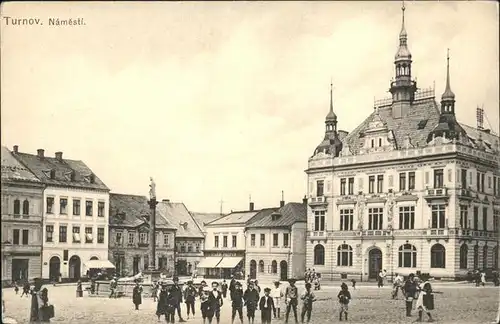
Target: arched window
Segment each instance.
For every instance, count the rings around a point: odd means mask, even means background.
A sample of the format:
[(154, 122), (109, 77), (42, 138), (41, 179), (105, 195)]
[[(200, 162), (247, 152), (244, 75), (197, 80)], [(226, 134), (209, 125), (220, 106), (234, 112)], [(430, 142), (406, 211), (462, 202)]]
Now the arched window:
[(473, 266), (474, 269), (476, 269), (478, 268), (479, 258), (479, 254), (478, 256), (479, 250), (479, 246), (477, 245), (475, 245), (474, 248)]
[(14, 215), (20, 215), (20, 201), (17, 199), (15, 199), (14, 202), (14, 209), (13, 211)]
[(337, 265), (340, 266), (352, 266), (353, 255), (353, 251), (351, 246), (346, 244), (343, 244), (338, 247), (337, 256)]
[(440, 244), (436, 244), (431, 247), (431, 268), (445, 268), (446, 262), (446, 251), (444, 246)]
[(23, 215), (29, 215), (29, 202), (26, 198), (23, 203)]
[(265, 261), (261, 260), (259, 262), (259, 272), (262, 272), (260, 273), (264, 272), (264, 262)]
[(494, 269), (498, 269), (499, 264), (498, 263), (498, 256), (499, 258), (498, 251), (498, 246), (495, 246), (493, 249), (493, 267)]
[(483, 264), (482, 266), (484, 272), (488, 267), (488, 247), (486, 244), (483, 248)]
[(271, 264), (271, 272), (272, 274), (276, 274), (277, 272), (277, 261), (275, 260), (273, 260)]
[(314, 247), (314, 264), (317, 265), (324, 265), (325, 263), (325, 250), (323, 246), (324, 245), (319, 244)]
[(405, 244), (399, 247), (399, 251), (398, 266), (401, 268), (415, 268), (417, 265), (417, 252), (416, 247), (410, 244)]
[(460, 269), (467, 269), (468, 267), (468, 247), (466, 244), (462, 244), (462, 245), (460, 248), (460, 255), (459, 259), (460, 259), (459, 265)]

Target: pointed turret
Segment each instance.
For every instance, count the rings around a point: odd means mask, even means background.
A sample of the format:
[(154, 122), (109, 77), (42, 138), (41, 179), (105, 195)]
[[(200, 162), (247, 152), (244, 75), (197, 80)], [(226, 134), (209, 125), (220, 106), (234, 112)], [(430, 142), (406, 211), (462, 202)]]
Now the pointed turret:
[(432, 141), (433, 138), (438, 137), (443, 137), (450, 140), (456, 139), (457, 141), (462, 135), (467, 136), (464, 130), (457, 121), (455, 115), (455, 95), (451, 89), (450, 82), (450, 61), (449, 48), (447, 51), (447, 63), (446, 84), (444, 93), (442, 94), (441, 103), (441, 109), (440, 113), (439, 122), (437, 126), (432, 130), (428, 137), (428, 142)]
[(315, 153), (316, 154), (320, 152), (333, 155), (337, 157), (342, 149), (342, 141), (339, 139), (337, 131), (337, 116), (333, 110), (333, 85), (331, 82), (330, 87), (330, 104), (329, 111), (325, 119), (325, 134), (324, 139), (318, 147), (316, 148)]
[(406, 116), (414, 99), (416, 90), (417, 90), (416, 82), (411, 80), (411, 74), (412, 56), (408, 48), (407, 41), (408, 37), (405, 26), (405, 7), (403, 1), (402, 9), (402, 25), (399, 37), (399, 45), (395, 57), (395, 80), (391, 82), (391, 87), (389, 91), (391, 92), (393, 101), (392, 112), (393, 118), (402, 118)]

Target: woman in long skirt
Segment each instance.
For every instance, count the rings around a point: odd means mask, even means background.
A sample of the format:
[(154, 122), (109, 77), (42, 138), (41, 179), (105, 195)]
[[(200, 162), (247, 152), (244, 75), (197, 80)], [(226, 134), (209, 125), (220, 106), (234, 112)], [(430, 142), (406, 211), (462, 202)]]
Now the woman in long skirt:
[(162, 284), (160, 293), (159, 294), (157, 305), (157, 309), (156, 314), (158, 318), (159, 321), (162, 314), (166, 316), (167, 310), (167, 300), (168, 294), (166, 285)]
[(431, 315), (430, 310), (434, 310), (434, 304), (431, 284), (427, 281), (423, 283), (419, 288), (419, 292), (416, 304), (416, 308), (418, 311), (418, 316), (417, 323), (422, 321), (423, 312), (425, 312), (429, 318), (428, 322), (433, 322), (433, 319)]

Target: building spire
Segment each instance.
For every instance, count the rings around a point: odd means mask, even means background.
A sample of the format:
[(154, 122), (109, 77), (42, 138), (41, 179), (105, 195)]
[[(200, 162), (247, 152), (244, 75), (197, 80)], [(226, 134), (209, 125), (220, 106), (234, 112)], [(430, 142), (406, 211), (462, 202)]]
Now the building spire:
[(333, 83), (331, 80), (330, 89), (330, 108), (328, 113), (326, 117), (326, 121), (332, 121), (336, 122), (337, 118), (337, 117), (333, 110)]
[(451, 89), (450, 82), (450, 73), (449, 62), (450, 60), (449, 49), (447, 49), (447, 66), (446, 83), (446, 87), (444, 92), (442, 96), (442, 100), (454, 100), (455, 96), (455, 95)]
[(402, 9), (401, 7), (402, 13), (402, 26), (400, 34), (400, 42), (404, 39), (406, 41), (407, 34), (405, 28), (405, 15), (404, 17), (405, 9), (406, 9), (404, 4), (404, 0), (402, 2)]

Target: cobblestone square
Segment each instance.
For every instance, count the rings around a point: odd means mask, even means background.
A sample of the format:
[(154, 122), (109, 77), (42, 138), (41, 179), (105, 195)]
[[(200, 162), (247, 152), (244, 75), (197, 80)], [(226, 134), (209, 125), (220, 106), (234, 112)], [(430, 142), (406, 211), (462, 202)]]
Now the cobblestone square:
[[(91, 297), (75, 298), (75, 286), (66, 286), (54, 287), (48, 286), (50, 302), (55, 305), (56, 316), (51, 322), (58, 323), (92, 323), (96, 324), (105, 323), (158, 323), (155, 315), (156, 305), (151, 298), (144, 298), (139, 311), (135, 311), (131, 298), (112, 299)], [(436, 285), (435, 289), (444, 293), (436, 295), (436, 309), (432, 312), (437, 323), (490, 323), (496, 318), (500, 290), (492, 286), (478, 288), (466, 285), (454, 284), (440, 286)], [(389, 286), (379, 289), (372, 286), (362, 286), (352, 292), (353, 299), (350, 305), (349, 323), (410, 323), (416, 320), (416, 310), (412, 318), (406, 318), (404, 312), (404, 302), (401, 296), (399, 300), (391, 300)], [(321, 291), (315, 292), (319, 301), (315, 302), (311, 324), (321, 324), (338, 322), (338, 307), (336, 301), (338, 290), (337, 286), (325, 286)], [(14, 319), (21, 323), (28, 323), (28, 318), (30, 303), (30, 298), (22, 298), (14, 293), (13, 289), (5, 289), (2, 294), (6, 304), (6, 316)], [(230, 300), (226, 299), (221, 314), (221, 323), (230, 323)], [(188, 323), (201, 324), (202, 322), (199, 310), (199, 302), (196, 306), (197, 313), (195, 318), (188, 319)], [(260, 323), (260, 315), (257, 311), (255, 323)], [(187, 319), (185, 305), (183, 305), (183, 316)], [(285, 323), (282, 319), (272, 321), (278, 323)], [(284, 312), (284, 305), (282, 305), (282, 316)], [(298, 310), (300, 317), (300, 306)]]

